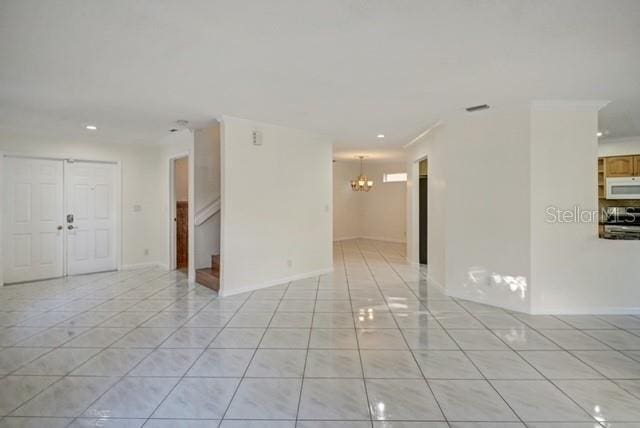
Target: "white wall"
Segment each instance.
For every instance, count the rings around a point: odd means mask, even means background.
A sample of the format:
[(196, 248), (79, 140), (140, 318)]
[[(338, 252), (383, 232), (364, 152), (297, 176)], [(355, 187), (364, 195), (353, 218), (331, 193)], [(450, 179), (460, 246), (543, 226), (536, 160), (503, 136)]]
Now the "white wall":
[(194, 216), (193, 196), (194, 192), (194, 134), (189, 130), (181, 130), (181, 131), (169, 134), (158, 142), (158, 146), (161, 151), (161, 162), (157, 165), (160, 170), (161, 179), (159, 183), (159, 194), (161, 195), (163, 208), (160, 219), (163, 224), (161, 235), (163, 244), (161, 260), (166, 268), (175, 266), (175, 255), (171, 250), (176, 235), (174, 218), (175, 214), (170, 192), (171, 190), (170, 163), (177, 157), (188, 156), (188, 168), (189, 234), (189, 265), (188, 272), (190, 281), (195, 279), (195, 270), (193, 261), (194, 247), (194, 228), (193, 224)]
[(406, 224), (406, 183), (383, 183), (383, 173), (406, 172), (406, 165), (401, 162), (375, 162), (365, 163), (364, 172), (374, 183), (373, 189), (368, 192), (354, 192), (350, 186), (350, 181), (357, 177), (360, 171), (359, 161), (339, 161), (334, 163), (333, 172), (333, 200), (334, 212), (333, 216), (334, 230), (333, 235), (335, 240), (357, 238), (365, 238), (397, 242), (405, 242)]
[(406, 165), (401, 162), (373, 162), (365, 165), (365, 173), (374, 183), (374, 188), (369, 192), (364, 194), (361, 199), (363, 214), (362, 236), (366, 238), (397, 242), (406, 242), (406, 182), (390, 183), (383, 183), (383, 174), (387, 173), (406, 172)]
[(446, 257), (447, 244), (446, 239), (446, 176), (447, 170), (446, 159), (446, 146), (441, 135), (442, 129), (436, 128), (420, 140), (410, 146), (407, 150), (407, 167), (408, 177), (406, 198), (407, 206), (406, 210), (407, 220), (407, 260), (412, 263), (419, 263), (419, 161), (427, 157), (429, 163), (428, 182), (428, 237), (427, 241), (428, 263), (427, 275), (429, 280), (442, 287), (445, 285)]
[(599, 153), (596, 133), (598, 128), (597, 113), (602, 103), (538, 103), (532, 109), (531, 122), (532, 178), (532, 311), (536, 313), (591, 313), (640, 312), (640, 271), (637, 264), (640, 259), (640, 242), (598, 239), (596, 224), (587, 222), (577, 223), (549, 223), (545, 221), (545, 207), (552, 206), (569, 210), (577, 206), (584, 210), (597, 210), (597, 157)]
[(362, 220), (361, 218), (363, 214), (362, 203), (363, 196), (361, 192), (354, 192), (351, 188), (350, 183), (359, 173), (359, 164), (355, 162), (341, 161), (337, 161), (333, 163), (333, 240), (353, 239), (363, 236), (362, 229)]
[[(203, 129), (199, 129), (194, 132), (195, 162), (195, 196), (194, 201), (196, 214), (220, 198), (220, 124)], [(196, 269), (211, 267), (211, 255), (220, 254), (220, 213), (217, 213), (200, 225), (195, 226), (195, 250), (194, 261)]]
[(410, 206), (411, 239), (408, 253), (412, 261), (417, 261), (418, 230), (417, 183), (418, 174), (416, 161), (426, 156), (429, 160), (428, 203), (429, 238), (428, 253), (429, 271), (440, 283), (444, 278), (448, 295), (487, 303), (498, 302), (502, 306), (517, 310), (529, 310), (529, 292), (521, 289), (514, 291), (503, 280), (504, 276), (527, 282), (529, 277), (529, 168), (528, 127), (529, 111), (526, 105), (505, 109), (493, 109), (477, 113), (458, 116), (433, 131), (424, 140), (410, 147), (413, 172), (412, 176)]
[[(163, 205), (163, 190), (158, 185), (161, 181), (161, 149), (153, 145), (137, 145), (101, 144), (78, 141), (73, 142), (56, 140), (39, 135), (27, 136), (0, 129), (0, 152), (15, 154), (121, 162), (122, 176), (122, 222), (121, 226), (122, 238), (122, 267), (127, 268), (152, 264), (164, 265), (166, 260), (165, 223), (158, 213), (166, 211)], [(138, 212), (134, 212), (133, 205), (140, 205), (142, 209)]]
[(447, 266), (446, 277), (448, 294), (481, 302), (500, 302), (501, 306), (516, 310), (528, 310), (530, 293), (526, 288), (514, 289), (501, 278), (518, 278), (517, 282), (524, 288), (529, 282), (529, 237), (529, 184), (529, 106), (514, 106), (506, 109), (496, 108), (486, 111), (464, 115), (444, 126), (442, 132), (448, 152), (447, 173), (447, 245), (446, 254)]
[(526, 106), (510, 106), (453, 118), (407, 149), (411, 174), (407, 202), (408, 224), (408, 259), (416, 263), (418, 259), (417, 161), (425, 157), (429, 158), (429, 277), (444, 287), (449, 295), (521, 311), (537, 313), (607, 313), (640, 312), (640, 271), (636, 268), (640, 255), (640, 243), (636, 241), (614, 241), (598, 239), (595, 223), (553, 224), (546, 221), (546, 209), (550, 206), (571, 210), (577, 206), (584, 210), (597, 210), (596, 177), (598, 149), (596, 134), (598, 103), (547, 102)]
[[(221, 294), (227, 295), (327, 272), (332, 269), (332, 142), (326, 138), (296, 130), (225, 116), (222, 120), (222, 191)], [(256, 146), (251, 143), (252, 130), (258, 130), (262, 135), (262, 146)]]
[(194, 131), (195, 151), (195, 210), (198, 212), (220, 197), (220, 124), (215, 124), (217, 125), (202, 129), (198, 129)]
[(189, 177), (188, 158), (180, 158), (175, 161), (175, 183), (176, 201), (188, 201), (188, 183)]
[(630, 155), (640, 154), (640, 135), (639, 137), (615, 139), (600, 139), (598, 142), (598, 156), (603, 157), (607, 156)]

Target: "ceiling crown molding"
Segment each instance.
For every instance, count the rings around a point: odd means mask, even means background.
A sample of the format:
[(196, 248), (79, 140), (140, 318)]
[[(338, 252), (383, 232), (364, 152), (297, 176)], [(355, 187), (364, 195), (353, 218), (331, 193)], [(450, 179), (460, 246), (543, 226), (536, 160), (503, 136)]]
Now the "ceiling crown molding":
[(535, 100), (531, 102), (531, 107), (534, 109), (548, 109), (571, 108), (588, 108), (600, 110), (611, 102), (610, 100)]

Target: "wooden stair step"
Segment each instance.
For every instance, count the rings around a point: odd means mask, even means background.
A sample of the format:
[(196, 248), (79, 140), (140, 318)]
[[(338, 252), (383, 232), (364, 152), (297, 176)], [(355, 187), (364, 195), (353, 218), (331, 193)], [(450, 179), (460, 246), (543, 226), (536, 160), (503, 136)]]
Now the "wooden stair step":
[(201, 269), (196, 269), (196, 282), (199, 284), (219, 292), (219, 276), (217, 272), (210, 268), (205, 268)]

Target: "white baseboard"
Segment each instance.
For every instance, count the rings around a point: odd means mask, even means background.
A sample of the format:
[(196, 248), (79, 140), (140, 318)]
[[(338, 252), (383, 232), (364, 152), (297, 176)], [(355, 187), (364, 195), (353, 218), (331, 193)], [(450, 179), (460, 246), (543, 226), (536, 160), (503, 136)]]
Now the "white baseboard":
[(391, 238), (374, 236), (362, 236), (361, 239), (366, 239), (380, 241), (393, 243), (406, 244), (406, 240), (400, 240)]
[(334, 238), (334, 242), (349, 240), (362, 239), (374, 240), (379, 241), (385, 242), (396, 243), (406, 244), (406, 240), (400, 240), (392, 239), (384, 237), (366, 236), (351, 236), (347, 237), (340, 237)]
[(582, 307), (542, 307), (523, 311), (519, 308), (511, 307), (508, 305), (497, 305), (493, 302), (477, 299), (456, 292), (445, 291), (446, 295), (455, 298), (474, 302), (513, 311), (522, 312), (535, 315), (620, 315), (629, 314), (636, 315), (640, 314), (640, 307), (600, 307), (596, 306)]
[(224, 284), (221, 284), (220, 296), (225, 297), (253, 291), (293, 281), (329, 273), (333, 272), (333, 267), (329, 268), (307, 272), (273, 280), (268, 281), (261, 283), (238, 288), (235, 288), (227, 293), (224, 289)]
[(494, 302), (483, 299), (479, 299), (469, 295), (462, 293), (458, 293), (452, 290), (448, 290), (447, 288), (444, 288), (445, 294), (450, 297), (490, 306), (503, 309), (510, 311), (529, 313), (531, 311), (519, 308), (506, 304), (499, 305)]
[(640, 314), (640, 307), (599, 307), (595, 306), (593, 307), (560, 308), (547, 307), (537, 308), (531, 311), (531, 314), (540, 315), (623, 315), (627, 314), (638, 315)]
[(350, 240), (354, 240), (359, 238), (359, 236), (350, 236), (346, 237), (334, 237), (333, 241), (336, 242)]
[(120, 270), (131, 270), (148, 268), (157, 267), (164, 268), (168, 271), (168, 266), (162, 263), (148, 262), (148, 263), (126, 264), (121, 266)]

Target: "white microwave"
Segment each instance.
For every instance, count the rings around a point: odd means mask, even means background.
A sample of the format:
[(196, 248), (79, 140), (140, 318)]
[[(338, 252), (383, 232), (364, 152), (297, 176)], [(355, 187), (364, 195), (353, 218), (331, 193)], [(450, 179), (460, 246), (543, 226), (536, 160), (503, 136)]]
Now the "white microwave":
[(606, 199), (640, 199), (640, 177), (615, 177), (615, 178), (606, 178)]

